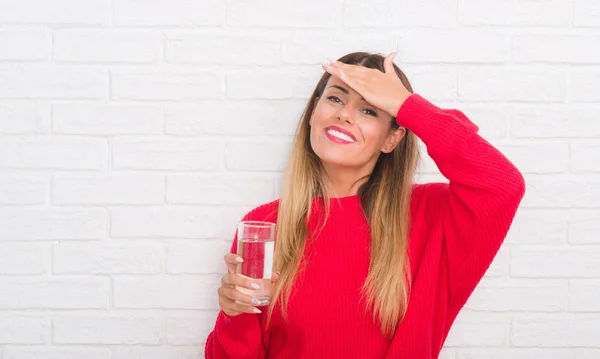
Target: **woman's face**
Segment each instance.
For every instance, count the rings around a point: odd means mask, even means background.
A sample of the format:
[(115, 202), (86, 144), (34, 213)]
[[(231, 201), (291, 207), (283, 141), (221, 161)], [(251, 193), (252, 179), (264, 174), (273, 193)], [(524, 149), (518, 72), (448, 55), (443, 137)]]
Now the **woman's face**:
[(310, 120), (310, 140), (312, 148), (326, 167), (329, 165), (360, 169), (367, 167), (370, 174), (381, 152), (387, 153), (391, 152), (405, 135), (405, 128), (394, 129), (391, 125), (393, 117), (384, 111), (369, 104), (359, 94), (338, 78), (331, 76), (321, 97), (318, 99)]

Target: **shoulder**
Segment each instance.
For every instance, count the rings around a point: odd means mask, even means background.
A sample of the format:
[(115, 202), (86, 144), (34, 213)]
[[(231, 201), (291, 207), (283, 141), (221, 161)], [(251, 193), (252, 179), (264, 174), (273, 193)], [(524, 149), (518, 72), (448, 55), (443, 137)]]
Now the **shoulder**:
[(413, 201), (428, 200), (442, 200), (446, 196), (448, 192), (449, 184), (442, 182), (429, 182), (431, 183), (417, 184), (413, 185), (411, 200)]
[(439, 182), (429, 182), (431, 183), (418, 184), (414, 184), (411, 197), (411, 214), (416, 215), (416, 213), (433, 215), (434, 212), (439, 214), (440, 210), (444, 207), (448, 199), (449, 187), (449, 183)]
[(254, 208), (244, 215), (242, 219), (244, 221), (263, 221), (276, 223), (277, 219), (277, 214), (279, 203), (279, 199), (261, 205)]

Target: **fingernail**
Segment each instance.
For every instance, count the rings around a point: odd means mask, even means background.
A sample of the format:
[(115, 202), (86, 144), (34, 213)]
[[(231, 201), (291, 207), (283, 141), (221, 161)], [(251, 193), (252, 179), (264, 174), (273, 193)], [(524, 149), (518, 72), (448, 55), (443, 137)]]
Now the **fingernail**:
[(244, 260), (240, 257), (236, 257), (235, 261), (239, 263), (242, 263), (243, 261)]
[(251, 302), (253, 303), (251, 304), (258, 305), (260, 304), (260, 301), (258, 299), (254, 298), (252, 298)]
[(260, 286), (259, 285), (255, 283), (251, 283), (250, 286), (251, 288), (256, 290), (260, 289)]
[(257, 308), (253, 308), (253, 312), (257, 314), (259, 314), (263, 312)]

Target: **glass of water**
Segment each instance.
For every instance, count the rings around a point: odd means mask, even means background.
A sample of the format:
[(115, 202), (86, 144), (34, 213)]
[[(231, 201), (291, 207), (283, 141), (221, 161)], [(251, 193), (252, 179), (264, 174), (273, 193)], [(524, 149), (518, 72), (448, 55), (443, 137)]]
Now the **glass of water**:
[(246, 277), (251, 278), (253, 282), (259, 285), (260, 289), (254, 290), (238, 287), (235, 288), (243, 293), (251, 296), (255, 298), (260, 302), (259, 307), (270, 304), (271, 280), (273, 267), (275, 232), (275, 223), (270, 222), (252, 221), (243, 221), (238, 224), (237, 245), (237, 253), (244, 261), (237, 265), (236, 273)]

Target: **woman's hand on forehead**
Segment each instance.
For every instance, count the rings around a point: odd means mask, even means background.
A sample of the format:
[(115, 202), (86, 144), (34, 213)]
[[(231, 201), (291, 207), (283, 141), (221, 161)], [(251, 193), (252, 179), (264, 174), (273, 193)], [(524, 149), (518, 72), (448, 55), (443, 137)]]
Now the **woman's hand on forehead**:
[(385, 74), (378, 70), (361, 66), (347, 64), (337, 61), (323, 65), (324, 70), (347, 84), (362, 96), (369, 103), (389, 113), (393, 117), (395, 118), (401, 106), (404, 102), (411, 94), (402, 83), (393, 68), (393, 63), (396, 53), (392, 52), (385, 58), (384, 63)]

